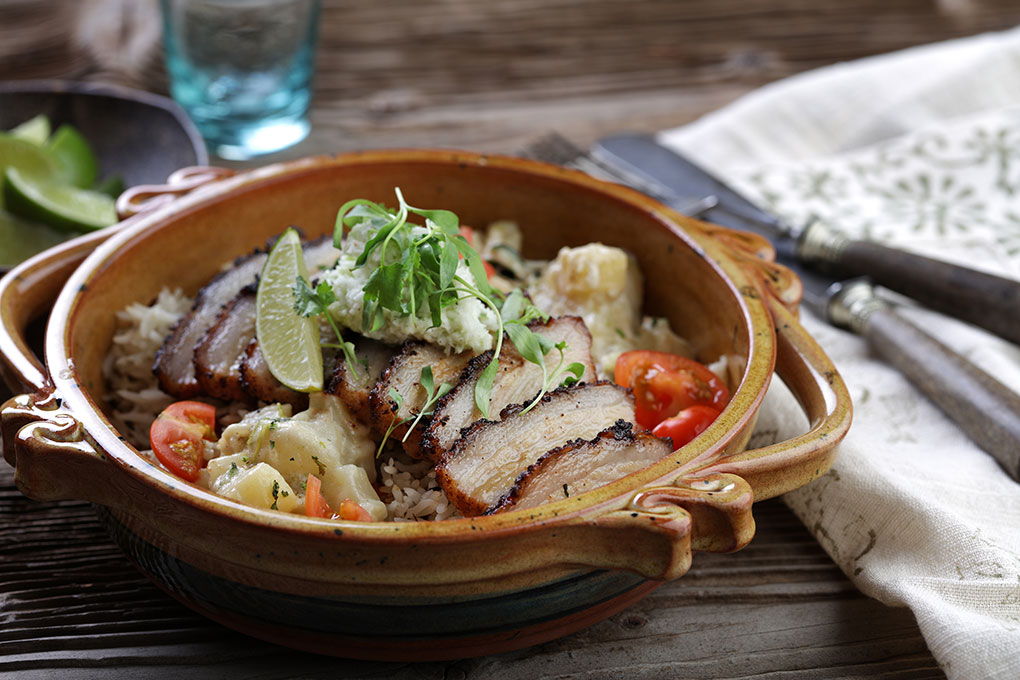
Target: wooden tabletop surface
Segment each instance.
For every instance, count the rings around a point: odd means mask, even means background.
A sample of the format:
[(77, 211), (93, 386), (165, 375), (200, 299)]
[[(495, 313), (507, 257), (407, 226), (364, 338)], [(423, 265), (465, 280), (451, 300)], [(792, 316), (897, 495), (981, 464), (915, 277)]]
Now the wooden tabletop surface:
[[(312, 134), (297, 147), (247, 166), (326, 151), (405, 146), (455, 147), (512, 154), (554, 130), (580, 145), (620, 130), (650, 131), (683, 124), (765, 83), (809, 68), (959, 36), (1009, 28), (1020, 22), (1020, 6), (1013, 0), (513, 0), (378, 0), (374, 2), (326, 1), (322, 13)], [(35, 503), (14, 488), (12, 469), (0, 461), (0, 672), (4, 677), (373, 678), (748, 678), (943, 677), (908, 610), (889, 608), (859, 593), (779, 499), (756, 505), (758, 533), (749, 547), (733, 555), (697, 554), (691, 572), (622, 613), (585, 631), (534, 648), (497, 656), (444, 663), (368, 663), (309, 656), (245, 638), (189, 612), (140, 576), (103, 533), (89, 505), (77, 502)], [(0, 3), (0, 79), (69, 78), (120, 83), (165, 93), (157, 4), (127, 0), (8, 0)]]

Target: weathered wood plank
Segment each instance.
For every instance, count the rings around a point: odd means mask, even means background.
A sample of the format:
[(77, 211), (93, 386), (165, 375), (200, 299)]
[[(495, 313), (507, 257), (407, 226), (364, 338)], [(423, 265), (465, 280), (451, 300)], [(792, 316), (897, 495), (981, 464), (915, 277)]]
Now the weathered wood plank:
[(339, 678), (373, 677), (428, 678), (460, 673), (462, 678), (582, 678), (592, 680), (614, 677), (657, 678), (665, 675), (719, 678), (811, 668), (817, 678), (873, 673), (879, 677), (939, 677), (908, 610), (890, 610), (858, 593), (788, 510), (777, 501), (762, 503), (756, 510), (760, 532), (748, 549), (732, 555), (697, 554), (693, 570), (681, 580), (665, 585), (636, 606), (583, 632), (528, 650), (480, 659), (428, 664), (375, 664), (311, 657), (249, 639), (200, 618), (171, 600), (137, 573), (105, 535), (88, 504), (72, 502), (36, 503), (21, 497), (12, 485), (12, 470), (4, 463), (0, 473), (0, 592), (3, 625), (0, 629), (0, 673), (9, 678), (57, 677), (62, 668), (68, 677), (107, 677), (114, 667), (126, 677), (164, 677), (169, 667), (194, 677), (263, 678), (314, 677), (320, 673)]
[[(516, 152), (550, 131), (559, 131), (581, 145), (618, 130), (650, 131), (683, 124), (767, 82), (814, 67), (1020, 23), (1020, 6), (1013, 0), (844, 0), (840, 2), (725, 0), (382, 0), (373, 3), (326, 0), (322, 19), (312, 134), (304, 143), (270, 160), (361, 148), (411, 146), (459, 147), (494, 152)], [(140, 576), (105, 536), (88, 504), (69, 502), (41, 504), (26, 500), (12, 486), (10, 469), (0, 462), (0, 667), (5, 678), (212, 677), (309, 678), (572, 678), (588, 680), (673, 677), (942, 678), (908, 611), (890, 609), (859, 594), (787, 509), (775, 500), (757, 506), (758, 535), (748, 548), (733, 555), (696, 555), (692, 571), (616, 617), (567, 638), (516, 653), (448, 663), (378, 664), (311, 657), (245, 638), (190, 613)], [(119, 0), (10, 0), (0, 3), (0, 79), (52, 77), (109, 80), (165, 93), (156, 3)]]

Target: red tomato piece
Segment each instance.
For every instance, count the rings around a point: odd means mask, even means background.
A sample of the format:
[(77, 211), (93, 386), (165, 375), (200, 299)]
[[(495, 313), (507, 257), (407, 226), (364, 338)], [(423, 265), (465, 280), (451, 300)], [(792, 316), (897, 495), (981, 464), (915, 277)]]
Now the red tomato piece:
[[(460, 225), (459, 232), (465, 239), (472, 248), (474, 248), (474, 229), (465, 225)], [(486, 260), (482, 259), (482, 263), (485, 270), (487, 278), (491, 279), (495, 272), (494, 267)], [(462, 254), (460, 259), (463, 259)]]
[(321, 481), (312, 474), (309, 474), (306, 482), (305, 497), (305, 511), (307, 516), (322, 518), (333, 519), (335, 516), (328, 504), (321, 494)]
[(355, 521), (366, 521), (370, 522), (375, 520), (371, 514), (356, 502), (350, 499), (344, 499), (340, 506), (339, 518), (344, 520)]
[(614, 376), (617, 384), (632, 389), (635, 397), (636, 419), (639, 425), (650, 429), (687, 408), (699, 404), (711, 406), (718, 411), (722, 410), (729, 398), (728, 390), (722, 380), (703, 364), (684, 356), (648, 350), (636, 350), (621, 354), (616, 363)]
[(215, 408), (211, 405), (195, 401), (180, 401), (170, 405), (157, 417), (150, 427), (150, 443), (157, 458), (170, 472), (188, 481), (196, 481), (204, 462), (204, 441), (215, 441)]
[(653, 428), (652, 432), (654, 436), (661, 438), (671, 438), (675, 451), (685, 445), (706, 429), (719, 415), (720, 411), (710, 406), (699, 404), (682, 410), (675, 416), (664, 420)]

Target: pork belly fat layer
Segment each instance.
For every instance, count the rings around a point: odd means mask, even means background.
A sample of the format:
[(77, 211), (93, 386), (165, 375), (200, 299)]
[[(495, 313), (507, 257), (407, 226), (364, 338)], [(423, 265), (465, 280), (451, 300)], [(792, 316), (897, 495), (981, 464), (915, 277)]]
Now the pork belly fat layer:
[[(461, 430), (483, 416), (475, 405), (474, 390), (479, 376), (491, 359), (493, 353), (489, 352), (478, 356), (470, 362), (455, 387), (437, 406), (432, 422), (426, 430), (423, 445), (428, 456), (437, 460), (461, 436)], [(528, 402), (541, 391), (543, 380), (542, 369), (538, 365), (525, 361), (510, 342), (504, 341), (499, 360), (499, 368), (491, 393), (488, 417), (493, 418), (509, 405)], [(552, 319), (545, 323), (532, 323), (530, 328), (555, 343), (565, 342), (567, 346), (563, 360), (565, 366), (577, 361), (586, 368), (580, 380), (590, 382), (597, 379), (591, 353), (591, 337), (583, 321), (579, 317), (565, 316)], [(559, 361), (559, 350), (553, 350), (547, 356), (547, 362), (555, 366)]]
[(195, 349), (193, 358), (196, 378), (204, 394), (227, 400), (246, 401), (250, 399), (242, 384), (240, 366), (247, 346), (255, 338), (255, 323), (256, 311), (254, 286), (247, 286), (222, 308), (214, 324), (205, 334)]
[(436, 465), (437, 479), (451, 501), (464, 515), (479, 515), (496, 506), (521, 475), (545, 453), (577, 439), (588, 440), (619, 421), (634, 422), (634, 401), (629, 391), (607, 382), (579, 384), (559, 389), (546, 395), (531, 411), (523, 412), (524, 405), (510, 406), (502, 412), (500, 421), (479, 421), (473, 424)]
[[(235, 358), (240, 366), (242, 353), (246, 351), (247, 344), (239, 335), (245, 333), (245, 321), (221, 318), (222, 310), (246, 287), (255, 285), (267, 256), (262, 250), (235, 260), (232, 266), (218, 274), (201, 288), (191, 310), (175, 324), (156, 356), (153, 368), (162, 390), (178, 398), (189, 398), (203, 394), (220, 395), (207, 392), (196, 371), (196, 353), (210, 329), (219, 322), (223, 322), (217, 342), (216, 356), (207, 359), (219, 365), (225, 363), (217, 353), (235, 345), (240, 348)], [(339, 253), (333, 246), (331, 237), (324, 237), (304, 244), (303, 251), (310, 272), (314, 273), (335, 263)], [(223, 389), (230, 393), (233, 385)]]
[(530, 508), (581, 494), (643, 469), (670, 455), (673, 451), (671, 443), (648, 432), (633, 433), (631, 424), (617, 425), (600, 433), (596, 438), (589, 441), (576, 441), (548, 452), (522, 474), (511, 489), (490, 512)]
[[(427, 392), (421, 384), (421, 374), (424, 367), (431, 367), (434, 389), (438, 389), (443, 382), (455, 384), (472, 356), (470, 351), (450, 355), (439, 346), (419, 341), (411, 341), (404, 344), (400, 352), (394, 356), (378, 383), (371, 391), (370, 402), (374, 427), (379, 434), (385, 433), (393, 422), (414, 418), (425, 406)], [(405, 451), (412, 456), (420, 457), (422, 433), (429, 423), (427, 416), (421, 422), (414, 433), (403, 442)], [(405, 423), (393, 430), (392, 437), (402, 440), (410, 425)], [(389, 395), (391, 388), (402, 397), (400, 403)]]
[(266, 259), (266, 253), (258, 252), (238, 259), (232, 267), (218, 274), (199, 291), (191, 310), (174, 325), (156, 356), (153, 369), (159, 381), (161, 389), (171, 395), (180, 398), (189, 398), (201, 394), (202, 388), (196, 376), (194, 361), (194, 351), (204, 336), (217, 320), (222, 307), (233, 299), (244, 287), (254, 283)]
[(372, 410), (370, 404), (370, 393), (382, 375), (396, 351), (395, 347), (358, 335), (345, 333), (343, 337), (354, 345), (354, 353), (358, 361), (352, 374), (343, 354), (339, 352), (332, 374), (327, 382), (325, 391), (339, 397), (362, 425), (370, 426), (372, 422)]

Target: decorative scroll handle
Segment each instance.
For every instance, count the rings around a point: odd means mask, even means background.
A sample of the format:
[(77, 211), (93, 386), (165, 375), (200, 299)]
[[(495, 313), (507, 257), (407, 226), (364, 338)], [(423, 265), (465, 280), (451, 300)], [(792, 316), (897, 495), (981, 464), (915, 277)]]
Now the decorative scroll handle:
[(133, 217), (143, 212), (148, 212), (169, 203), (201, 186), (233, 176), (236, 171), (225, 168), (210, 166), (193, 166), (180, 169), (169, 176), (166, 183), (162, 185), (139, 185), (128, 189), (119, 196), (116, 202), (116, 209), (119, 217), (123, 220)]
[(728, 552), (740, 549), (750, 541), (754, 533), (754, 522), (751, 511), (753, 496), (750, 486), (738, 476), (727, 474), (711, 474), (698, 477), (681, 475), (671, 484), (662, 484), (638, 490), (632, 497), (627, 507), (569, 525), (558, 531), (579, 534), (576, 541), (563, 540), (558, 559), (571, 562), (571, 557), (563, 554), (563, 546), (581, 545), (572, 561), (589, 568), (627, 569), (654, 580), (669, 580), (682, 576), (690, 568), (692, 551)]
[(755, 500), (762, 500), (783, 494), (808, 482), (827, 470), (835, 456), (836, 446), (848, 432), (852, 418), (852, 405), (846, 385), (829, 358), (783, 303), (770, 296), (765, 297), (775, 323), (777, 342), (776, 372), (795, 396), (808, 418), (810, 425), (808, 432), (789, 440), (727, 456), (711, 461), (691, 461), (701, 466), (697, 474), (733, 473), (746, 480), (754, 491)]
[(62, 403), (56, 392), (51, 390), (33, 395), (22, 395), (11, 399), (4, 405), (0, 422), (5, 459), (15, 468), (15, 482), (21, 492), (33, 500), (46, 501), (75, 499), (109, 504), (116, 495), (108, 492), (112, 487), (105, 457), (87, 436), (83, 427), (71, 413), (62, 407)]

